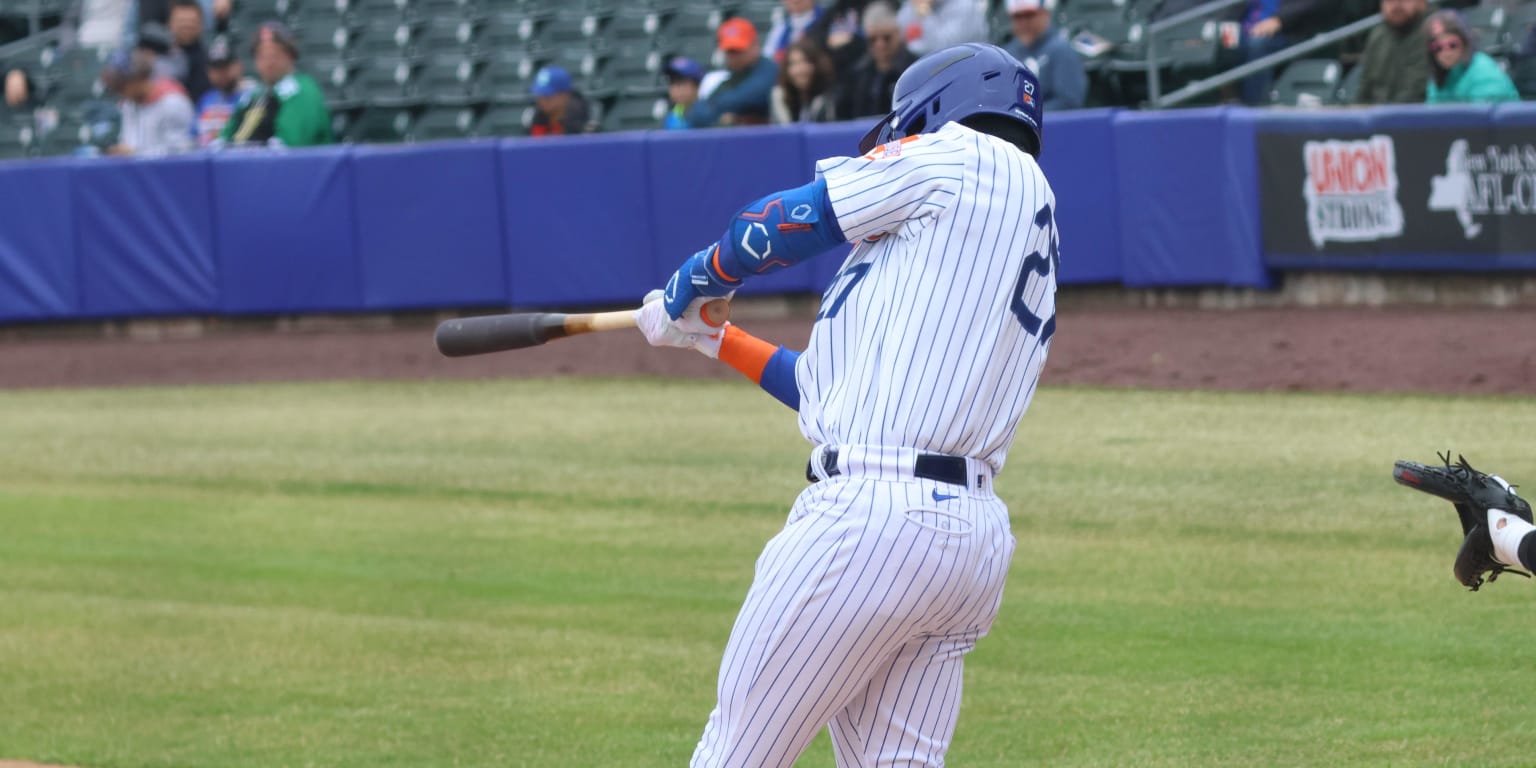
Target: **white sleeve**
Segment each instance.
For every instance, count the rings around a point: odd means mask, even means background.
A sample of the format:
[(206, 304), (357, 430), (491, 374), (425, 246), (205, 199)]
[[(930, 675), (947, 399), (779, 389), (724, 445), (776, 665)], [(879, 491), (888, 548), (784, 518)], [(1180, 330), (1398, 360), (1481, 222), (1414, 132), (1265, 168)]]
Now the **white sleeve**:
[(862, 158), (833, 157), (817, 162), (817, 176), (826, 180), (831, 207), (847, 242), (856, 242), (867, 237), (896, 232), (905, 238), (944, 214), (955, 202), (962, 188), (971, 139), (946, 129), (936, 133), (919, 135), (881, 146)]

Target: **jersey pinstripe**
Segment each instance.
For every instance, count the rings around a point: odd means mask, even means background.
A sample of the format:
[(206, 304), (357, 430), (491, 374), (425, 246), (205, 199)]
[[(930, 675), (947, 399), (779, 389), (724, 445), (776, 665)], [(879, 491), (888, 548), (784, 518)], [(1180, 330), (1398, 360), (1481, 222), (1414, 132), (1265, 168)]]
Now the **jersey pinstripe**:
[(1053, 192), (1033, 157), (998, 139), (952, 122), (936, 132), (879, 147), (864, 158), (830, 158), (817, 164), (817, 174), (827, 181), (832, 206), (845, 235), (856, 244), (826, 294), (809, 342), (796, 367), (801, 432), (814, 444), (896, 446), (982, 459), (995, 471), (1002, 468), (1018, 422), (1033, 396), (1054, 329), (1057, 247)]

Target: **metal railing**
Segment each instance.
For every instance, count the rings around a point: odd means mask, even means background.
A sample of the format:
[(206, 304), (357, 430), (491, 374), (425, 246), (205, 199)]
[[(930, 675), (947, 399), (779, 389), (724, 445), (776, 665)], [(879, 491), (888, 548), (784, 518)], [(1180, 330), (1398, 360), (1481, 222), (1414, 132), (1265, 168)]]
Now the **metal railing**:
[[(1297, 59), (1319, 49), (1373, 29), (1383, 21), (1379, 13), (1327, 32), (1317, 35), (1294, 45), (1210, 77), (1192, 82), (1166, 96), (1149, 90), (1149, 106), (1153, 108), (1170, 107), (1272, 67)], [(1150, 78), (1157, 70), (1154, 65), (1149, 71)]]
[(1145, 28), (1145, 63), (1148, 80), (1148, 89), (1149, 101), (1155, 105), (1160, 98), (1161, 90), (1160, 65), (1156, 62), (1157, 46), (1157, 39), (1160, 33), (1194, 20), (1205, 18), (1232, 7), (1245, 4), (1248, 0), (1214, 0), (1152, 23)]

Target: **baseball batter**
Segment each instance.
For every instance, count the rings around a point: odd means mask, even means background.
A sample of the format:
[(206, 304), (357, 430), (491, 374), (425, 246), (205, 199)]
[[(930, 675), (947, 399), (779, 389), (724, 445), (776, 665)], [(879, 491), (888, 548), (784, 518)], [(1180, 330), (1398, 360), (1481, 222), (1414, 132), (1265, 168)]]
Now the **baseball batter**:
[[(834, 157), (818, 162), (814, 182), (753, 201), (734, 218), (720, 241), (694, 255), (638, 312), (637, 322), (652, 344), (693, 348), (732, 365), (799, 413), (800, 428), (812, 444), (806, 489), (795, 502), (783, 530), (767, 543), (723, 655), (715, 708), (692, 758), (692, 766), (790, 767), (821, 727), (829, 727), (839, 766), (942, 766), (960, 707), (963, 659), (994, 623), (1014, 546), (1006, 508), (991, 487), (1037, 384), (1055, 326), (1054, 301), (1058, 255), (1053, 194), (1038, 165), (1041, 114), (1034, 75), (1001, 48), (969, 43), (932, 53), (911, 66), (894, 87), (895, 110), (864, 138), (860, 158)], [(842, 242), (856, 243), (822, 301), (807, 349), (800, 354), (756, 339), (735, 326), (712, 330), (696, 319), (699, 305), (711, 297), (727, 296), (754, 276), (795, 265)]]

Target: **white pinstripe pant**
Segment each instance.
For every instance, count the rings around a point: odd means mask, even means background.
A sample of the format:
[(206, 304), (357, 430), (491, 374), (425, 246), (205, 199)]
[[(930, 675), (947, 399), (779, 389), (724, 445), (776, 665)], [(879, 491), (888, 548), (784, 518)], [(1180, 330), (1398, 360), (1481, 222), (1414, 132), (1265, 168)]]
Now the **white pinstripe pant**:
[(979, 490), (914, 478), (884, 481), (856, 473), (818, 482), (799, 495), (785, 528), (769, 542), (757, 562), (755, 578), (733, 628), (720, 669), (717, 702), (690, 764), (694, 768), (791, 766), (822, 726), (829, 726), (839, 768), (942, 766), (956, 723), (961, 697), (963, 658), (994, 623), (1014, 545), (1005, 506), (983, 481)]

